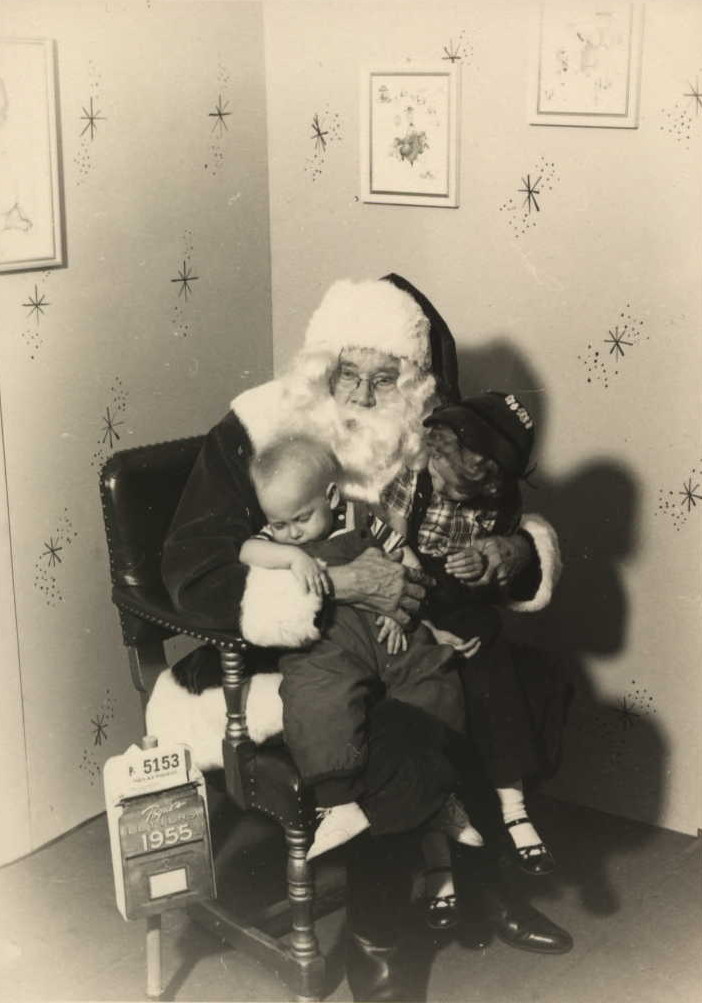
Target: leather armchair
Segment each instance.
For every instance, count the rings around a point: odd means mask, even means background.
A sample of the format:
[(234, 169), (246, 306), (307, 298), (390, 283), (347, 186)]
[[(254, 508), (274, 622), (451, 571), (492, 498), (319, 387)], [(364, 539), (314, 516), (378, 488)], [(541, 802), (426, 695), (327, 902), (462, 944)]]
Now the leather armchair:
[(192, 916), (231, 944), (249, 951), (280, 975), (300, 1001), (321, 999), (325, 966), (314, 929), (314, 916), (341, 904), (338, 886), (316, 896), (312, 870), (305, 857), (313, 836), (314, 808), (285, 746), (255, 746), (247, 732), (245, 699), (247, 674), (245, 641), (232, 635), (195, 627), (173, 607), (160, 575), (162, 545), (203, 438), (195, 437), (115, 452), (100, 471), (100, 489), (110, 563), (113, 602), (118, 609), (124, 643), (127, 649), (133, 684), (140, 693), (144, 710), (159, 674), (167, 669), (163, 642), (179, 634), (198, 639), (219, 652), (228, 719), (222, 745), (227, 795), (244, 811), (258, 810), (283, 827), (287, 848), (287, 906), (280, 902), (262, 911), (253, 924), (250, 917), (240, 922), (217, 901), (190, 907)]

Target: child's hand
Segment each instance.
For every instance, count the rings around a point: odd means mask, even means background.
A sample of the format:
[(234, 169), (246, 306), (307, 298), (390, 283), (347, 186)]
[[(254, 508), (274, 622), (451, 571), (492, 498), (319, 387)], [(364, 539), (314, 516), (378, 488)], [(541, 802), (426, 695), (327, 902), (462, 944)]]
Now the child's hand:
[(480, 637), (475, 637), (465, 640), (449, 631), (443, 630), (435, 627), (428, 622), (427, 625), (433, 634), (437, 644), (443, 644), (450, 645), (455, 649), (457, 653), (468, 659), (474, 656), (478, 651), (481, 645)]
[(304, 587), (307, 592), (313, 592), (322, 599), (329, 591), (329, 583), (323, 565), (314, 558), (298, 549), (291, 558), (290, 569), (298, 582)]
[(389, 617), (381, 615), (376, 618), (376, 623), (380, 628), (378, 635), (378, 639), (379, 643), (386, 642), (387, 651), (391, 654), (396, 654), (407, 649), (407, 639), (403, 628), (393, 619)]
[(510, 565), (509, 561), (512, 551), (514, 538), (497, 536), (482, 539), (477, 542), (474, 549), (483, 557), (483, 570), (477, 579), (473, 578), (465, 582), (466, 587), (490, 585), (503, 589), (510, 583)]
[(474, 581), (482, 577), (487, 564), (487, 559), (481, 551), (474, 547), (469, 547), (463, 550), (452, 552), (446, 558), (445, 567), (447, 572), (462, 581)]

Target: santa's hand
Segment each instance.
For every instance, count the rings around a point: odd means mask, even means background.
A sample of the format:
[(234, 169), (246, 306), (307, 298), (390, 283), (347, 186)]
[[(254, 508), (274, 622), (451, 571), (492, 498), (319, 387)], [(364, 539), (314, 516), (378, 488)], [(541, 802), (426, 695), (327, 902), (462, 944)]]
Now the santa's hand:
[(393, 655), (407, 650), (408, 644), (406, 636), (404, 631), (397, 622), (390, 617), (386, 616), (380, 616), (376, 618), (376, 623), (379, 627), (378, 640), (381, 644), (385, 642), (388, 652)]
[(481, 578), (486, 569), (487, 559), (476, 547), (470, 546), (463, 550), (455, 551), (447, 556), (445, 566), (447, 572), (462, 581), (476, 581)]
[(419, 569), (406, 568), (400, 564), (402, 554), (385, 555), (375, 548), (369, 548), (346, 565), (328, 568), (328, 574), (332, 582), (335, 601), (350, 603), (375, 613), (390, 616), (402, 626), (407, 626), (411, 621), (411, 615), (417, 612), (428, 588), (435, 582)]
[(505, 588), (527, 565), (531, 556), (528, 542), (523, 536), (516, 534), (508, 537), (495, 536), (476, 541), (474, 547), (481, 552), (485, 559), (485, 568), (482, 575), (477, 580), (463, 582), (469, 587), (488, 585), (497, 585)]

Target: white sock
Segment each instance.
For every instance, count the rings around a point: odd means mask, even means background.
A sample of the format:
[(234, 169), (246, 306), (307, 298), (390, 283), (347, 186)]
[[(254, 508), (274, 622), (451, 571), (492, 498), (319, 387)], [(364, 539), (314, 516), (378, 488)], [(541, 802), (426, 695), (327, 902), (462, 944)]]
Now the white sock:
[(511, 786), (496, 789), (500, 800), (503, 818), (506, 824), (522, 817), (527, 820), (518, 825), (508, 828), (508, 832), (517, 849), (536, 845), (542, 842), (541, 838), (529, 819), (525, 808), (522, 781), (518, 780)]

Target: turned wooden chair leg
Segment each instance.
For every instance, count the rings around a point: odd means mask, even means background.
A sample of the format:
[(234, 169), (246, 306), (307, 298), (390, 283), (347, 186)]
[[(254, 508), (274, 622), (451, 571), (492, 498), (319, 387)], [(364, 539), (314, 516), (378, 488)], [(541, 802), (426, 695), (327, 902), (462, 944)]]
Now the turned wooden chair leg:
[(321, 999), (324, 987), (325, 960), (320, 951), (314, 927), (313, 907), (315, 890), (312, 869), (305, 856), (313, 839), (311, 832), (304, 828), (289, 827), (284, 830), (288, 849), (287, 874), (287, 890), (292, 916), (292, 929), (290, 941), (291, 958), (294, 968), (294, 982), (297, 1001), (317, 1001)]

